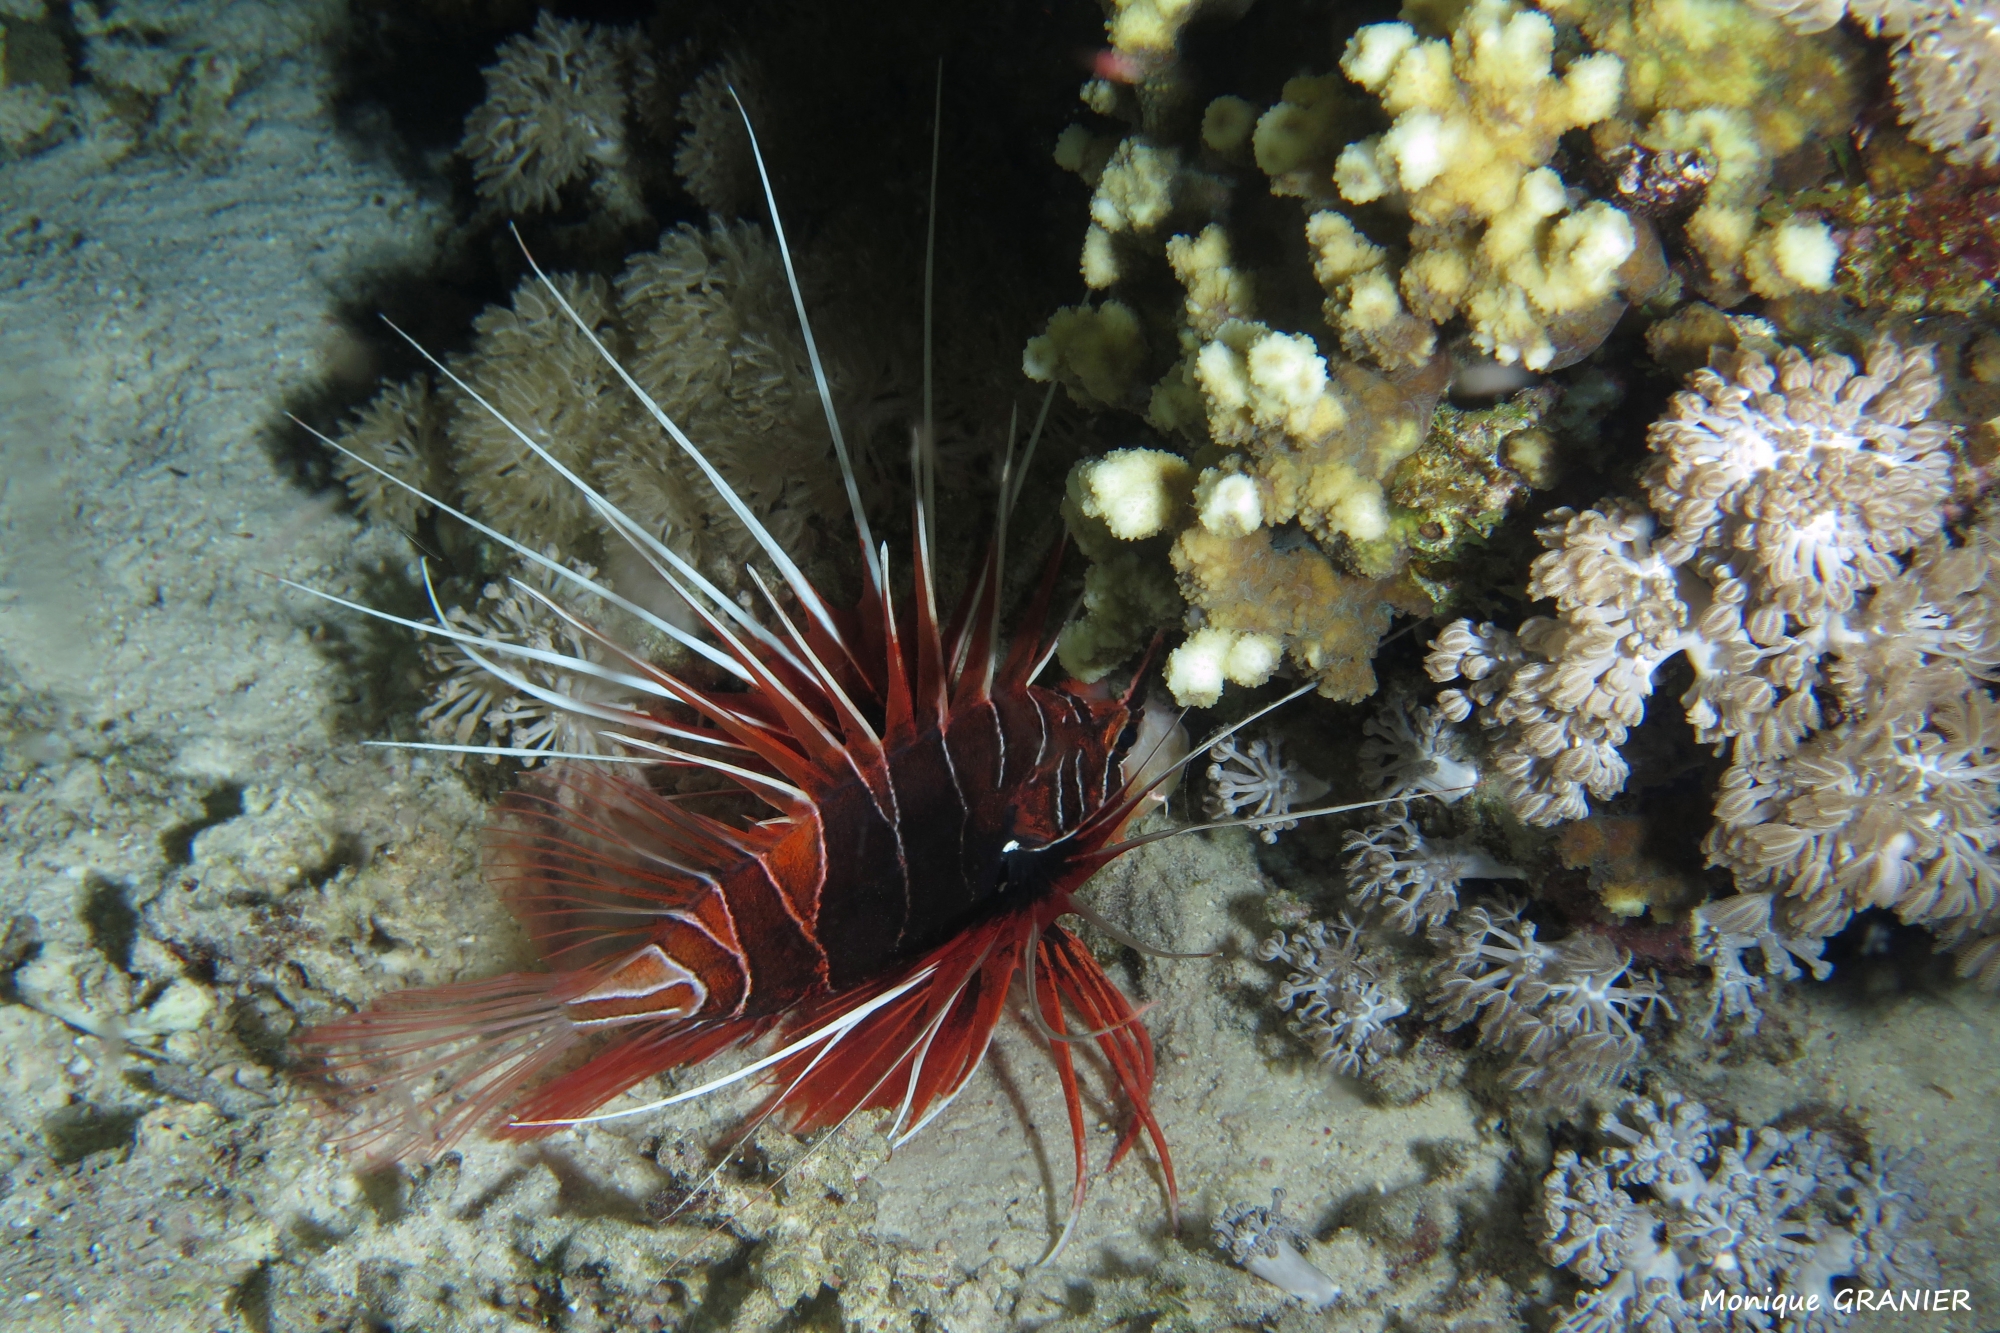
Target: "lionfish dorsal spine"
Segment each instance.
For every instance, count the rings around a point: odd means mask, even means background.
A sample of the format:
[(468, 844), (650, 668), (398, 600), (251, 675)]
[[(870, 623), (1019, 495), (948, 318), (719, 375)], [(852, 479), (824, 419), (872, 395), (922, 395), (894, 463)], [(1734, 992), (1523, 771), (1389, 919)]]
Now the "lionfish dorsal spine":
[[(809, 363), (842, 474), (871, 591), (878, 593), (883, 586), (882, 570), (875, 563), (874, 543), (852, 463), (807, 311), (770, 179), (752, 121), (733, 85), (726, 88), (742, 119), (771, 221), (783, 268), (803, 336)], [(822, 622), (832, 632), (831, 621)]]

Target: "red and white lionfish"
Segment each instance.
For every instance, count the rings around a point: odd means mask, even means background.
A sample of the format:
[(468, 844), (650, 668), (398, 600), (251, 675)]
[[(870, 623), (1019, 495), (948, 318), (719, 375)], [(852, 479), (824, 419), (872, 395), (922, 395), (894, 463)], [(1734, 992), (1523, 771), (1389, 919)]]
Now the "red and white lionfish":
[[(571, 755), (545, 789), (510, 794), (490, 843), (490, 876), (550, 969), (399, 993), (301, 1035), (300, 1050), (353, 1118), (348, 1144), (380, 1158), (422, 1158), (487, 1125), (504, 1138), (532, 1138), (578, 1122), (638, 1083), (771, 1037), (769, 1052), (698, 1086), (613, 1115), (670, 1107), (756, 1075), (773, 1088), (755, 1120), (781, 1112), (801, 1134), (837, 1126), (861, 1109), (893, 1110), (892, 1146), (907, 1141), (944, 1110), (979, 1066), (1018, 982), (1027, 1019), (1045, 1037), (1069, 1113), (1076, 1179), (1065, 1240), (1081, 1209), (1087, 1178), (1083, 1114), (1072, 1044), (1094, 1042), (1133, 1112), (1109, 1159), (1114, 1166), (1145, 1133), (1160, 1158), (1170, 1212), (1178, 1206), (1171, 1156), (1150, 1105), (1155, 1053), (1137, 1010), (1060, 918), (1078, 914), (1139, 948), (1074, 897), (1089, 875), (1146, 837), (1120, 841), (1124, 829), (1187, 758), (1129, 692), (1109, 699), (1033, 683), (1055, 651), (1044, 630), (1059, 551), (1004, 652), (999, 628), (1007, 519), (1025, 467), (1004, 466), (995, 538), (954, 615), (940, 615), (932, 566), (935, 503), (926, 348), (925, 422), (915, 450), (914, 578), (905, 603), (891, 595), (888, 546), (874, 543), (760, 154), (755, 158), (860, 542), (864, 588), (853, 610), (831, 607), (701, 452), (600, 342), (530, 255), (540, 285), (751, 533), (791, 594), (791, 611), (752, 570), (769, 623), (745, 610), (432, 357), (432, 364), (568, 483), (695, 613), (706, 639), (446, 504), (425, 499), (590, 597), (628, 613), (733, 678), (733, 689), (706, 688), (648, 661), (523, 581), (515, 585), (608, 652), (608, 664), (389, 614), (316, 592), (351, 609), (456, 641), (471, 659), (516, 690), (610, 727), (626, 763), (704, 769), (770, 809), (754, 823), (713, 817), (600, 756)], [(649, 701), (632, 711), (551, 692), (501, 664), (510, 657), (617, 684)], [(576, 1064), (577, 1047), (595, 1037), (603, 1047)]]

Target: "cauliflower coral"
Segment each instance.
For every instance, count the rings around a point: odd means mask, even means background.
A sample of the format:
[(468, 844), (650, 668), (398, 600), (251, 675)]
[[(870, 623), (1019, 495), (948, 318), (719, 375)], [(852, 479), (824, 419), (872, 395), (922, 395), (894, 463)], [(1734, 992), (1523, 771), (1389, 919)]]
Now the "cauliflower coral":
[(1411, 256), (1393, 287), (1386, 253), (1362, 239), (1338, 214), (1317, 215), (1308, 234), (1319, 253), (1319, 277), (1334, 292), (1328, 315), (1348, 336), (1351, 350), (1366, 350), (1388, 364), (1414, 363), (1428, 357), (1435, 339), (1428, 328), (1463, 313), (1477, 345), (1500, 360), (1540, 370), (1557, 363), (1560, 354), (1595, 347), (1621, 308), (1621, 270), (1640, 245), (1631, 217), (1601, 200), (1578, 205), (1549, 163), (1562, 133), (1604, 120), (1619, 109), (1624, 67), (1618, 56), (1599, 52), (1573, 60), (1559, 77), (1553, 73), (1554, 26), (1547, 17), (1500, 0), (1475, 0), (1448, 42), (1422, 40), (1408, 23), (1364, 26), (1349, 42), (1340, 65), (1349, 78), (1377, 97), (1394, 122), (1386, 132), (1347, 146), (1332, 175), (1341, 196), (1352, 205), (1386, 201), (1409, 212)]

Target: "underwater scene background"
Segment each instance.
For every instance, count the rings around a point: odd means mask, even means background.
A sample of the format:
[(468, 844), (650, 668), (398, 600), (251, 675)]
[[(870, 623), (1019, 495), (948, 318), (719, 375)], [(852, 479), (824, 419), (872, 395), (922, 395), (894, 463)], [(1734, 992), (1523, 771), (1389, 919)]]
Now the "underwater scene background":
[[(2000, 1329), (2000, 614), (2000, 528), (1989, 494), (2000, 436), (2000, 10), (1991, 1), (1565, 0), (1336, 4), (1275, 0), (824, 5), (456, 0), (0, 0), (0, 1327), (28, 1329), (1790, 1329)], [(617, 752), (617, 730), (549, 703), (634, 708), (591, 635), (564, 581), (444, 512), (462, 512), (683, 627), (679, 600), (474, 398), (483, 396), (726, 595), (752, 607), (769, 558), (530, 273), (522, 249), (833, 601), (861, 590), (841, 477), (733, 88), (756, 129), (873, 530), (902, 563), (912, 536), (907, 458), (933, 360), (941, 600), (955, 605), (989, 541), (1010, 425), (1044, 423), (1009, 526), (1009, 619), (1062, 539), (1053, 687), (1153, 701), (1200, 739), (1305, 685), (1308, 693), (1211, 748), (1134, 832), (1259, 817), (1134, 848), (1091, 880), (1077, 936), (1137, 1004), (1159, 1061), (1150, 1096), (1180, 1187), (1176, 1229), (1158, 1159), (1141, 1149), (1105, 1171), (1131, 1110), (1093, 1045), (1078, 1046), (1091, 1191), (1066, 1247), (1071, 1145), (1046, 1033), (1013, 1013), (950, 1109), (891, 1155), (888, 1110), (803, 1139), (769, 1123), (737, 1142), (756, 1087), (516, 1144), (473, 1133), (426, 1160), (379, 1165), (345, 1152), (295, 1038), (392, 993), (534, 967), (536, 948), (486, 883), (482, 834), (505, 792), (544, 790), (557, 754)], [(423, 621), (443, 624), (545, 653), (499, 680), (451, 640), (388, 627), (278, 581)], [(673, 638), (631, 615), (605, 627), (666, 668), (699, 670)], [(936, 290), (926, 353), (924, 268), (936, 106)], [(640, 1088), (647, 1100), (701, 1082), (689, 1068)], [(518, 750), (504, 759), (365, 742)]]

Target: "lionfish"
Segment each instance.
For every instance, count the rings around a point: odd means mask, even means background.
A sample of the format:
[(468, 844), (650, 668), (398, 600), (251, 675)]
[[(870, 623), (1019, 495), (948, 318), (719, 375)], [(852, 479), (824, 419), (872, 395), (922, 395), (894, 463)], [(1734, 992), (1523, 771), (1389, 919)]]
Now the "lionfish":
[[(755, 617), (420, 347), (435, 367), (567, 482), (693, 611), (706, 638), (426, 494), (429, 502), (598, 602), (618, 608), (712, 665), (731, 685), (717, 689), (656, 665), (526, 582), (515, 585), (608, 654), (607, 662), (477, 634), (445, 618), (418, 622), (302, 587), (347, 608), (449, 640), (510, 688), (608, 726), (622, 756), (570, 755), (544, 789), (512, 792), (489, 842), (489, 876), (549, 969), (393, 994), (300, 1036), (300, 1049), (335, 1101), (353, 1110), (347, 1145), (379, 1158), (423, 1158), (483, 1125), (509, 1140), (682, 1103), (757, 1075), (773, 1089), (751, 1123), (781, 1113), (799, 1134), (837, 1127), (861, 1109), (892, 1110), (891, 1147), (907, 1142), (950, 1104), (982, 1062), (1013, 993), (1045, 1042), (1068, 1110), (1075, 1169), (1066, 1240), (1082, 1208), (1088, 1176), (1074, 1044), (1093, 1042), (1132, 1111), (1106, 1169), (1147, 1136), (1159, 1157), (1171, 1214), (1178, 1194), (1166, 1140), (1149, 1104), (1156, 1058), (1140, 1013), (1061, 918), (1076, 915), (1143, 949), (1075, 898), (1085, 879), (1124, 851), (1161, 834), (1123, 839), (1125, 829), (1188, 758), (1130, 689), (1120, 698), (1034, 683), (1056, 648), (1045, 624), (1062, 552), (1056, 550), (1005, 650), (1000, 630), (1007, 521), (1024, 474), (1008, 450), (993, 540), (954, 613), (941, 614), (933, 568), (935, 492), (926, 329), (925, 419), (914, 449), (914, 567), (907, 602), (892, 595), (888, 544), (875, 544), (753, 130), (750, 142), (861, 547), (863, 589), (854, 608), (831, 606), (695, 444), (600, 341), (531, 256), (526, 260), (545, 291), (750, 533), (790, 594), (791, 609), (752, 568), (768, 616)], [(714, 817), (642, 775), (647, 765), (702, 770), (770, 811), (754, 821)], [(768, 1038), (773, 1049), (691, 1089), (603, 1116), (597, 1109), (652, 1076), (697, 1065)], [(631, 711), (551, 691), (502, 664), (509, 657), (616, 684), (648, 701)], [(420, 746), (516, 755), (505, 747)]]

